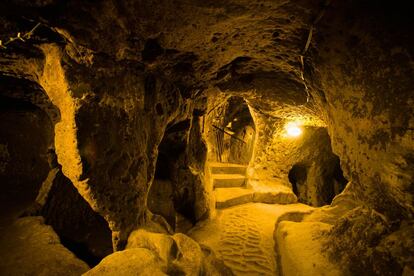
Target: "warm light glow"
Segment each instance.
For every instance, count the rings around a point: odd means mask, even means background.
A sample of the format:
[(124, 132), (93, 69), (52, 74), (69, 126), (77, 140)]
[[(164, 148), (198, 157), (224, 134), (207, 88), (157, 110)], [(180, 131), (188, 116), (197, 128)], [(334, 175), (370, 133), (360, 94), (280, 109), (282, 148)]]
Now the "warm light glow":
[(297, 137), (301, 135), (302, 134), (302, 130), (298, 125), (297, 123), (291, 122), (286, 125), (285, 128), (287, 135), (293, 137)]

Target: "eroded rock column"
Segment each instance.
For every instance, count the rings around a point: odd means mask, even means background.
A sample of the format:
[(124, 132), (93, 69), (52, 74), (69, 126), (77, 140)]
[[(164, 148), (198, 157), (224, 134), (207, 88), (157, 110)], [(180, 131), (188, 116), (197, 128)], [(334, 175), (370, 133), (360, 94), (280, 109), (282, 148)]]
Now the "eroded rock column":
[(157, 149), (167, 125), (179, 116), (188, 114), (189, 110), (178, 90), (175, 86), (153, 76), (145, 76), (139, 65), (117, 63), (98, 56), (94, 57), (92, 63), (76, 62), (55, 45), (45, 45), (41, 46), (46, 56), (45, 67), (40, 82), (53, 103), (60, 109), (62, 119), (56, 126), (55, 144), (59, 162), (62, 166), (63, 173), (72, 181), (79, 192), (95, 210), (105, 217), (113, 233), (114, 247), (117, 249), (122, 247), (122, 243), (133, 228), (147, 220), (146, 197), (154, 175)]

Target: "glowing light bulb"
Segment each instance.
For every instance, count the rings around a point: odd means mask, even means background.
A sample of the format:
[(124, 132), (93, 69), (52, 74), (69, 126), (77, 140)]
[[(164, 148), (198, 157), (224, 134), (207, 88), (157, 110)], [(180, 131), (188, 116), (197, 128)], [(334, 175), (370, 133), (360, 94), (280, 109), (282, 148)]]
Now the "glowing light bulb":
[(286, 125), (285, 128), (287, 135), (293, 137), (297, 137), (301, 135), (302, 133), (302, 129), (297, 125), (299, 124), (291, 122)]

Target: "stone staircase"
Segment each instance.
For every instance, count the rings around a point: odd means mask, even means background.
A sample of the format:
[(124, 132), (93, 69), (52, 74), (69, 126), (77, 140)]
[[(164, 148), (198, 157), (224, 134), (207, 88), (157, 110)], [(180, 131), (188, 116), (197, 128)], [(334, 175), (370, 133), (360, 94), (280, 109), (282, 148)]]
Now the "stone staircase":
[(251, 202), (258, 202), (274, 204), (274, 203), (283, 204), (287, 204), (296, 202), (296, 196), (287, 188), (283, 186), (270, 188), (265, 186), (265, 188), (254, 185), (250, 187), (247, 187), (246, 171), (247, 167), (246, 165), (227, 163), (209, 163), (210, 170), (212, 177), (214, 192), (216, 200), (216, 209), (222, 209)]
[(247, 166), (238, 164), (226, 163), (209, 163), (213, 181), (213, 186), (216, 199), (216, 208), (220, 209), (229, 207), (249, 202), (249, 196), (254, 191), (246, 188), (246, 174)]

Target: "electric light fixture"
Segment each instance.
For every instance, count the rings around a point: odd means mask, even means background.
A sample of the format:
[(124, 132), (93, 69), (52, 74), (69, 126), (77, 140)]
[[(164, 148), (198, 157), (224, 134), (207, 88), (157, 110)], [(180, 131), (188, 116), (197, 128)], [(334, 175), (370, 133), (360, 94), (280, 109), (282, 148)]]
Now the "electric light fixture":
[(290, 122), (285, 125), (285, 128), (287, 136), (292, 137), (297, 137), (301, 135), (302, 134), (302, 130), (297, 122)]

